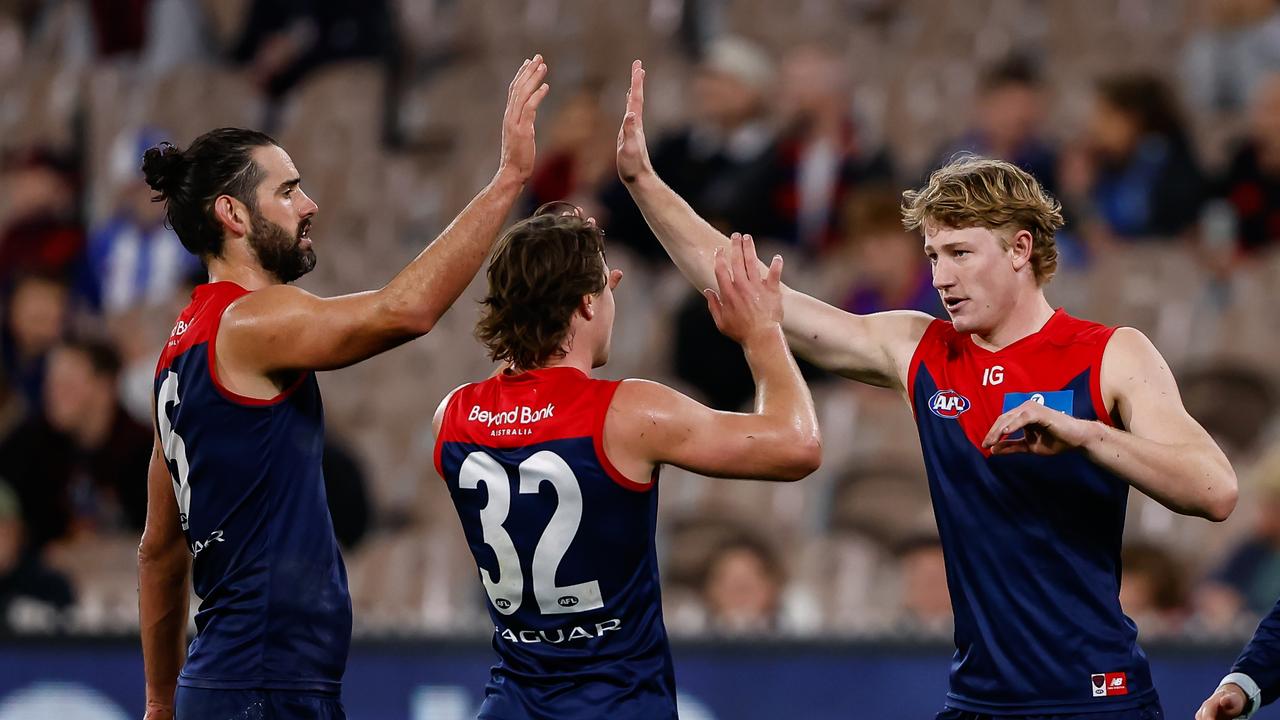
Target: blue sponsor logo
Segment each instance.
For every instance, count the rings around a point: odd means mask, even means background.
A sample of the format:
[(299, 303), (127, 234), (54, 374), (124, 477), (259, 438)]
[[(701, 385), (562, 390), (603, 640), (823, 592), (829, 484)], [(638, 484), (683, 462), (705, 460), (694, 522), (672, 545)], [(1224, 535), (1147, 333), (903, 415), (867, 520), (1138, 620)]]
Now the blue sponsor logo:
[(1070, 415), (1074, 415), (1074, 391), (1070, 390), (1005, 393), (1002, 412), (1007, 412), (1029, 401), (1033, 401), (1057, 411)]
[(931, 397), (928, 404), (931, 412), (937, 416), (946, 419), (955, 419), (971, 408), (971, 403), (967, 398), (952, 390), (940, 390)]

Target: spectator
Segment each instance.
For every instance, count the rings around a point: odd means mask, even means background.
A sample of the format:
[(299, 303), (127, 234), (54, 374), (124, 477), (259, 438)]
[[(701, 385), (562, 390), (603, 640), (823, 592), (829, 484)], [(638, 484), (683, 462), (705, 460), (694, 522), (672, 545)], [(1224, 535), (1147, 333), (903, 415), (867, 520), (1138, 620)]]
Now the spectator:
[(0, 444), (27, 418), (28, 406), (20, 392), (11, 384), (0, 367)]
[(741, 534), (724, 541), (711, 555), (702, 581), (702, 595), (707, 614), (707, 625), (712, 631), (729, 634), (753, 634), (775, 631), (779, 624), (783, 580), (781, 567), (771, 548), (762, 541), (750, 535)]
[(1186, 409), (1213, 437), (1232, 460), (1252, 459), (1269, 425), (1276, 418), (1277, 392), (1269, 377), (1254, 367), (1223, 362), (1187, 370), (1180, 379), (1181, 391)]
[(28, 406), (34, 408), (40, 406), (43, 400), (43, 389), (47, 354), (62, 338), (68, 324), (69, 308), (69, 291), (67, 285), (58, 277), (46, 274), (29, 274), (19, 277), (14, 283), (9, 297), (3, 340), (3, 358), (12, 382)]
[(943, 318), (945, 311), (937, 291), (933, 286), (931, 269), (924, 255), (919, 236), (905, 231), (902, 225), (899, 196), (887, 187), (865, 190), (851, 198), (845, 210), (845, 235), (847, 239), (835, 266), (839, 266), (841, 275), (847, 278), (851, 269), (854, 279), (853, 286), (843, 293), (841, 306), (850, 312), (864, 314), (899, 309), (913, 309)]
[(1189, 613), (1188, 580), (1184, 569), (1166, 550), (1154, 544), (1139, 542), (1127, 543), (1122, 552), (1122, 575), (1119, 599), (1124, 613), (1135, 621), (1143, 634), (1168, 634), (1179, 629)]
[(1044, 138), (1043, 127), (1047, 106), (1044, 85), (1038, 69), (1029, 58), (1019, 55), (1013, 55), (986, 69), (980, 81), (973, 126), (952, 143), (940, 159), (945, 163), (958, 153), (965, 152), (1012, 162), (1032, 174), (1050, 193), (1056, 193), (1057, 165), (1057, 149)]
[(527, 209), (531, 213), (545, 203), (563, 200), (583, 209), (584, 216), (596, 215), (599, 190), (615, 171), (612, 156), (599, 150), (609, 146), (615, 133), (614, 118), (602, 112), (601, 103), (602, 85), (598, 82), (584, 82), (566, 101), (552, 122), (546, 149), (540, 153), (538, 167), (529, 181)]
[(1254, 618), (1267, 612), (1280, 594), (1280, 449), (1274, 449), (1258, 463), (1255, 479), (1259, 492), (1254, 523), (1247, 536), (1228, 556), (1225, 562), (1213, 572), (1198, 596), (1199, 611), (1206, 623), (1213, 627), (1229, 627), (1241, 620), (1242, 615)]
[(1187, 41), (1183, 51), (1182, 74), (1187, 95), (1197, 110), (1207, 113), (1240, 111), (1255, 91), (1259, 80), (1268, 73), (1280, 71), (1280, 7), (1275, 0), (1202, 0), (1201, 17), (1193, 26), (1196, 30)]
[(168, 302), (175, 289), (185, 284), (187, 278), (201, 269), (200, 261), (183, 248), (176, 234), (166, 224), (164, 204), (152, 201), (153, 194), (136, 168), (136, 160), (148, 148), (159, 144), (166, 134), (149, 128), (138, 132), (130, 145), (129, 157), (135, 159), (111, 217), (91, 232), (78, 286), (79, 293), (91, 311), (112, 315), (140, 306), (154, 306)]
[(84, 231), (78, 219), (78, 188), (73, 165), (70, 159), (48, 148), (33, 148), (20, 153), (9, 161), (8, 223), (0, 230), (0, 286), (6, 285), (18, 271), (65, 274), (78, 262), (84, 247)]
[[(692, 124), (656, 141), (651, 154), (652, 162), (661, 177), (693, 205), (699, 213), (721, 228), (748, 229), (779, 226), (779, 220), (768, 217), (767, 193), (775, 137), (769, 121), (767, 97), (773, 86), (774, 69), (771, 59), (758, 47), (738, 38), (721, 38), (711, 43), (692, 81)], [(604, 191), (601, 199), (606, 215), (608, 232), (645, 258), (666, 263), (666, 257), (622, 183), (615, 179)]]
[(902, 592), (900, 622), (907, 628), (932, 633), (943, 632), (950, 628), (953, 621), (952, 611), (947, 583), (945, 562), (941, 543), (935, 533), (921, 533), (904, 541), (898, 549), (897, 554), (900, 560)]
[(73, 589), (67, 579), (59, 573), (44, 566), (36, 553), (30, 551), (26, 542), (21, 510), (16, 493), (6, 484), (0, 481), (0, 630), (14, 630), (23, 623), (17, 616), (27, 606), (35, 605), (43, 610), (63, 611), (74, 603)]
[(389, 3), (383, 0), (253, 0), (234, 55), (236, 61), (247, 65), (254, 80), (274, 98), (279, 98), (307, 75), (329, 63), (341, 60), (385, 57), (392, 48), (392, 28)]
[(1274, 247), (1280, 242), (1280, 70), (1258, 83), (1250, 108), (1250, 126), (1248, 135), (1234, 153), (1227, 169), (1217, 188), (1217, 194), (1228, 202), (1233, 213), (1237, 245), (1242, 253), (1251, 254)]
[(840, 208), (864, 183), (888, 180), (892, 172), (887, 154), (864, 146), (852, 115), (852, 94), (846, 64), (833, 52), (817, 47), (800, 47), (790, 52), (783, 63), (780, 87), (780, 103), (784, 110), (784, 130), (776, 149), (768, 200), (774, 207), (763, 219), (779, 221), (776, 227), (752, 226), (753, 232), (778, 239), (816, 253), (831, 248), (839, 239)]
[(120, 360), (113, 347), (97, 341), (81, 340), (65, 343), (51, 352), (42, 413), (26, 421), (0, 447), (0, 475), (13, 484), (24, 507), (32, 544), (39, 548), (51, 541), (87, 533), (122, 529), (141, 530), (145, 516), (147, 471), (154, 433), (128, 417), (118, 402), (117, 389)]
[(1061, 180), (1068, 206), (1084, 214), (1083, 238), (1092, 252), (1102, 251), (1113, 240), (1175, 236), (1188, 230), (1197, 219), (1206, 189), (1172, 93), (1164, 83), (1151, 75), (1117, 75), (1098, 82), (1094, 107), (1087, 134), (1087, 148), (1064, 161)]

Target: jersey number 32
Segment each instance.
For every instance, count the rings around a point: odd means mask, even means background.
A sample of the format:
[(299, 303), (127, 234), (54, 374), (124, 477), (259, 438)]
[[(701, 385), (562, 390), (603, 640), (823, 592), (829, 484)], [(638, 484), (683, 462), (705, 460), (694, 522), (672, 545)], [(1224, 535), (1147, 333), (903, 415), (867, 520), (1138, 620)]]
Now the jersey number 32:
[[(542, 614), (567, 614), (603, 608), (599, 584), (595, 580), (561, 587), (555, 584), (557, 570), (580, 525), (583, 508), (582, 494), (577, 479), (569, 465), (559, 456), (549, 451), (539, 451), (519, 465), (519, 494), (539, 494), (543, 482), (550, 482), (557, 496), (558, 504), (534, 551), (532, 564), (533, 592)], [(477, 489), (482, 482), (488, 490), (488, 501), (480, 514), (484, 542), (493, 550), (497, 559), (499, 580), (495, 583), (489, 570), (480, 569), (482, 582), (493, 605), (502, 615), (511, 615), (519, 609), (522, 601), (524, 581), (520, 560), (510, 536), (503, 526), (510, 510), (510, 483), (505, 468), (493, 457), (478, 451), (467, 456), (459, 471), (458, 484), (461, 489)]]

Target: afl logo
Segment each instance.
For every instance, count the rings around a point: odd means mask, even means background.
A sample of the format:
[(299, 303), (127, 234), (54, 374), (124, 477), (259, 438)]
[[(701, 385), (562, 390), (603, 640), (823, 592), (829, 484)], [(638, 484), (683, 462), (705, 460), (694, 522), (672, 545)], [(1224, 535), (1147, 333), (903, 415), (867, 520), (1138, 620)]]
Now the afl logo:
[(574, 596), (562, 596), (557, 601), (559, 606), (568, 608), (575, 606), (579, 603), (579, 599)]
[(956, 419), (971, 407), (970, 400), (952, 390), (940, 390), (929, 399), (929, 408), (934, 415), (945, 419)]

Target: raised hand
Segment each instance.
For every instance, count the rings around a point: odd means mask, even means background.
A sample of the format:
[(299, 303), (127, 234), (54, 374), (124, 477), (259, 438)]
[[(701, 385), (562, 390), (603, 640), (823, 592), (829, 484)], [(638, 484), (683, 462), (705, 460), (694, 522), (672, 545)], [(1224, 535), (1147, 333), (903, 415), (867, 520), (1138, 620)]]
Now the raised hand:
[(543, 80), (549, 70), (540, 54), (535, 54), (533, 58), (525, 61), (509, 86), (507, 105), (503, 116), (500, 168), (499, 173), (509, 173), (522, 182), (526, 181), (533, 172), (536, 156), (534, 124), (538, 107), (549, 90), (549, 86)]
[(733, 233), (728, 251), (717, 249), (715, 257), (715, 273), (719, 291), (708, 288), (704, 290), (712, 316), (719, 330), (726, 336), (743, 345), (759, 332), (775, 328), (780, 324), (783, 316), (780, 279), (783, 263), (781, 256), (774, 256), (767, 272), (762, 276), (752, 236)]
[(643, 129), (644, 81), (645, 73), (641, 60), (634, 60), (632, 67), (630, 88), (627, 95), (626, 109), (617, 139), (617, 166), (619, 177), (627, 184), (635, 182), (640, 176), (653, 173)]
[[(1080, 447), (1088, 438), (1088, 432), (1093, 423), (1079, 419), (1053, 409), (1033, 400), (1029, 400), (997, 418), (984, 440), (982, 446), (989, 449), (993, 455), (998, 455), (1027, 452), (1037, 455), (1054, 455)], [(1006, 437), (1022, 430), (1024, 436), (1015, 440)]]
[(1247, 703), (1247, 699), (1243, 690), (1240, 686), (1233, 683), (1227, 683), (1216, 690), (1202, 705), (1195, 716), (1195, 720), (1231, 720), (1243, 714)]

